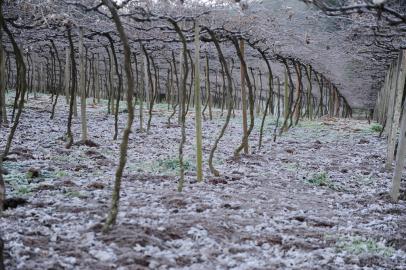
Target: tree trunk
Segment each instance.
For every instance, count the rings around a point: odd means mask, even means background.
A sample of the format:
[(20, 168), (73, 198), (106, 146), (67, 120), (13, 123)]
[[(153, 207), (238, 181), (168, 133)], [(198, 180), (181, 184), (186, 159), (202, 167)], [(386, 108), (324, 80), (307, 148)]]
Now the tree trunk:
[[(247, 113), (247, 102), (246, 97), (245, 76), (245, 68), (243, 67), (243, 63), (241, 62), (240, 70), (241, 74), (241, 99), (242, 105), (243, 135), (243, 141), (244, 147), (243, 147), (245, 155), (246, 154), (248, 154), (248, 149), (249, 147), (248, 142)], [(244, 57), (244, 40), (240, 39), (240, 50), (243, 57)]]
[(70, 48), (66, 48), (66, 55), (64, 75), (64, 90), (67, 104), (69, 104), (69, 94), (70, 70), (69, 49)]
[(71, 147), (73, 143), (73, 134), (71, 129), (72, 121), (72, 117), (74, 113), (75, 100), (76, 90), (76, 68), (75, 57), (73, 41), (72, 42), (71, 28), (68, 28), (68, 37), (70, 49), (70, 54), (71, 70), (70, 75), (71, 73), (71, 82), (70, 93), (69, 106), (69, 110), (67, 128), (67, 142), (66, 147), (67, 149), (71, 148)]
[[(6, 59), (2, 44), (1, 46), (0, 44), (0, 116), (0, 127), (4, 122), (4, 124), (8, 124), (7, 112), (6, 107), (6, 67), (5, 65)], [(2, 30), (0, 27), (0, 32), (1, 34)], [(0, 35), (0, 39), (1, 41), (1, 37)]]
[(232, 93), (233, 89), (232, 80), (232, 74), (229, 70), (228, 66), (218, 41), (213, 31), (207, 28), (205, 28), (208, 32), (212, 39), (215, 45), (219, 58), (219, 60), (226, 75), (228, 83), (227, 84), (228, 94), (227, 92), (228, 107), (226, 119), (224, 124), (220, 132), (220, 133), (216, 139), (210, 152), (209, 161), (209, 167), (212, 174), (216, 176), (220, 175), (219, 171), (215, 168), (213, 164), (213, 160), (214, 154), (218, 146), (218, 144), (222, 137), (223, 137), (229, 123), (231, 117), (233, 106), (233, 97)]
[[(268, 110), (269, 107), (272, 106), (273, 88), (273, 75), (271, 67), (269, 62), (267, 58), (266, 57), (265, 53), (261, 52), (260, 52), (267, 66), (269, 74), (268, 83), (269, 91), (268, 98), (266, 103), (264, 112), (261, 124), (260, 131), (259, 140), (258, 149), (261, 149), (262, 145), (262, 141), (264, 125)], [(261, 92), (262, 90), (262, 79), (259, 80), (261, 80)], [(271, 111), (273, 112), (273, 108)], [(261, 78), (261, 74), (260, 77)]]
[[(0, 154), (0, 217), (4, 208), (4, 204), (6, 197), (6, 192), (5, 183), (3, 177), (3, 158)], [(1, 259), (0, 261), (0, 270), (1, 268)], [(0, 251), (0, 258), (1, 256), (1, 250)], [(0, 247), (1, 248), (1, 245)]]
[(308, 68), (306, 69), (306, 73), (308, 81), (307, 101), (307, 115), (310, 121), (311, 119), (312, 121), (313, 116), (312, 91), (312, 78), (311, 73), (312, 75), (312, 69), (311, 65), (308, 65)]
[(146, 63), (146, 71), (148, 83), (145, 85), (148, 85), (149, 93), (147, 94), (149, 97), (149, 106), (148, 115), (147, 130), (147, 134), (150, 130), (151, 123), (152, 117), (152, 112), (155, 98), (154, 91), (154, 85), (152, 76), (151, 71), (151, 63), (150, 58), (147, 52), (145, 47), (143, 45), (142, 49), (145, 55)]
[(24, 105), (24, 100), (26, 88), (26, 68), (23, 57), (22, 53), (15, 40), (11, 32), (8, 28), (3, 16), (2, 9), (2, 4), (0, 1), (0, 27), (2, 27), (7, 34), (12, 44), (13, 50), (16, 58), (17, 74), (16, 91), (21, 93), (21, 98), (19, 99), (18, 108), (15, 120), (8, 136), (4, 152), (2, 154), (3, 158), (8, 155), (15, 132), (19, 123), (20, 117), (22, 113)]
[(4, 263), (3, 253), (4, 247), (4, 243), (2, 239), (0, 237), (0, 270), (5, 270)]
[(128, 142), (134, 117), (134, 110), (132, 102), (132, 94), (134, 91), (134, 81), (133, 76), (131, 70), (131, 53), (128, 39), (126, 35), (116, 10), (111, 0), (102, 0), (103, 4), (107, 6), (111, 13), (124, 48), (124, 67), (127, 80), (127, 97), (126, 95), (128, 114), (127, 125), (123, 133), (123, 137), (122, 141), (120, 145), (120, 154), (119, 165), (116, 171), (115, 180), (112, 197), (112, 203), (110, 211), (103, 229), (106, 233), (116, 221), (118, 211), (120, 194), (121, 182), (123, 172), (126, 162), (127, 158)]
[(57, 49), (53, 40), (51, 40), (51, 43), (53, 48), (55, 52), (56, 57), (58, 62), (59, 71), (58, 82), (57, 86), (56, 95), (52, 108), (50, 119), (52, 119), (54, 118), (55, 110), (58, 100), (59, 94), (61, 90), (62, 86), (62, 65)]
[[(178, 190), (180, 193), (183, 189), (184, 181), (184, 173), (183, 152), (183, 148), (186, 141), (186, 125), (185, 121), (186, 119), (185, 110), (186, 88), (188, 72), (187, 48), (187, 42), (185, 37), (182, 32), (182, 31), (177, 22), (170, 18), (168, 20), (174, 27), (181, 40), (182, 44), (182, 51), (181, 53), (183, 61), (182, 75), (181, 78), (182, 79), (180, 95), (181, 95), (180, 101), (181, 123), (181, 141), (179, 145), (179, 155), (180, 179), (178, 183)], [(179, 64), (182, 66), (182, 63)]]
[(145, 77), (145, 58), (143, 52), (141, 52), (141, 58), (140, 56), (141, 64), (140, 62), (141, 77), (140, 84), (141, 84), (139, 92), (139, 110), (140, 132), (143, 132), (143, 109), (144, 95), (146, 87), (145, 86), (146, 82)]
[[(105, 34), (109, 42), (111, 51), (111, 58), (113, 59), (115, 72), (118, 79), (118, 84), (117, 91), (112, 91), (116, 93), (116, 102), (115, 107), (116, 108), (112, 108), (112, 112), (114, 112), (114, 116), (115, 120), (114, 125), (114, 131), (113, 140), (116, 140), (118, 135), (118, 119), (119, 103), (121, 95), (120, 90), (121, 92), (122, 86), (122, 77), (119, 71), (119, 67), (116, 53), (114, 45), (114, 42), (109, 33)], [(112, 95), (111, 102), (113, 106), (114, 107), (114, 95)], [(111, 78), (113, 75), (111, 71), (111, 73)], [(112, 90), (115, 88), (113, 86)]]

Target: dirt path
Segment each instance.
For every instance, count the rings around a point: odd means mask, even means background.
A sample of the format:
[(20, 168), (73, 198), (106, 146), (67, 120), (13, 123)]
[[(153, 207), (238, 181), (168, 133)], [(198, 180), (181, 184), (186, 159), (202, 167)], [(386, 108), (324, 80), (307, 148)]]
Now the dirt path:
[[(89, 136), (99, 147), (75, 146), (70, 150), (65, 150), (63, 138), (66, 122), (66, 107), (61, 101), (54, 121), (49, 120), (50, 105), (45, 96), (36, 101), (31, 99), (23, 116), (11, 154), (5, 166), (9, 173), (6, 177), (9, 196), (18, 196), (28, 199), (27, 205), (7, 210), (0, 220), (0, 234), (5, 242), (5, 260), (7, 269), (355, 269), (406, 269), (406, 203), (404, 199), (397, 204), (390, 203), (386, 195), (392, 176), (383, 170), (385, 143), (364, 121), (328, 119), (316, 122), (304, 122), (274, 142), (271, 135), (275, 119), (268, 120), (263, 150), (256, 150), (259, 122), (250, 141), (254, 153), (236, 160), (230, 157), (241, 138), (239, 117), (233, 119), (225, 137), (221, 143), (214, 162), (223, 175), (214, 179), (205, 166), (205, 183), (194, 183), (194, 168), (193, 113), (189, 117), (186, 148), (187, 182), (183, 193), (176, 192), (177, 166), (176, 157), (180, 131), (176, 125), (167, 128), (166, 121), (169, 114), (163, 105), (157, 105), (150, 134), (140, 134), (136, 129), (130, 141), (128, 162), (124, 177), (118, 223), (108, 235), (100, 234), (100, 226), (108, 210), (119, 143), (112, 140), (114, 118), (106, 115), (104, 106), (89, 106)], [(214, 120), (204, 122), (204, 155), (206, 160), (213, 140), (223, 122), (216, 111)], [(31, 178), (26, 174), (31, 167), (39, 169), (40, 177)], [(74, 120), (75, 139), (79, 137), (80, 122)], [(5, 143), (6, 129), (0, 131), (0, 147)], [(120, 115), (120, 128), (124, 126), (126, 114)]]

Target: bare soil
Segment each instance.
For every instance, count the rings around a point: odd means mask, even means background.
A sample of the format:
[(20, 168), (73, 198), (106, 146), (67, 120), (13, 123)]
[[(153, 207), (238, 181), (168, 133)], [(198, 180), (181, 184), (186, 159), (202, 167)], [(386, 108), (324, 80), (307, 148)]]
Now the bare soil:
[[(194, 160), (194, 116), (192, 112), (188, 114), (186, 153), (187, 174), (184, 192), (177, 192), (177, 155), (180, 133), (179, 125), (167, 126), (167, 118), (171, 113), (163, 103), (155, 106), (150, 134), (140, 133), (138, 118), (134, 123), (133, 133), (130, 139), (127, 164), (123, 181), (118, 221), (111, 233), (103, 234), (100, 230), (109, 209), (120, 140), (113, 141), (114, 116), (106, 114), (106, 105), (88, 105), (89, 139), (96, 144), (76, 144), (70, 149), (65, 149), (64, 135), (67, 121), (67, 107), (64, 99), (60, 99), (54, 120), (49, 120), (51, 105), (49, 97), (43, 96), (36, 100), (30, 99), (27, 104), (12, 147), (12, 152), (5, 163), (7, 196), (27, 199), (25, 204), (6, 210), (0, 220), (0, 235), (4, 242), (4, 256), (6, 269), (278, 269), (406, 269), (406, 204), (404, 192), (398, 204), (391, 203), (387, 195), (393, 175), (384, 170), (386, 143), (366, 121), (324, 118), (313, 122), (305, 121), (273, 142), (274, 117), (269, 117), (266, 126), (263, 148), (258, 150), (259, 119), (250, 140), (251, 154), (233, 158), (232, 153), (241, 140), (241, 119), (238, 114), (233, 118), (216, 154), (215, 163), (221, 174), (220, 178), (211, 176), (205, 163), (205, 183), (196, 183)], [(224, 121), (219, 110), (215, 110), (214, 119), (203, 123), (204, 160), (207, 161), (210, 148)], [(0, 147), (4, 147), (9, 128), (1, 128), (0, 133)], [(75, 118), (73, 128), (76, 141), (80, 139), (80, 121)], [(121, 134), (127, 115), (123, 111), (119, 117)], [(172, 122), (177, 123), (176, 115)]]

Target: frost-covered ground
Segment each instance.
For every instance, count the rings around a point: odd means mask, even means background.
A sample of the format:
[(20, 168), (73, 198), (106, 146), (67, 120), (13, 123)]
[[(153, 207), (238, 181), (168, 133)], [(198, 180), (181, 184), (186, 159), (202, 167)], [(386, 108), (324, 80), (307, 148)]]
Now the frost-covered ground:
[[(250, 140), (252, 154), (236, 159), (232, 158), (232, 152), (241, 139), (241, 121), (238, 115), (234, 118), (216, 154), (215, 163), (222, 177), (212, 178), (205, 163), (205, 183), (195, 183), (194, 158), (194, 121), (192, 111), (188, 117), (186, 153), (187, 182), (183, 193), (177, 192), (177, 155), (180, 132), (178, 125), (167, 126), (168, 112), (164, 104), (155, 107), (150, 134), (138, 132), (139, 122), (136, 118), (129, 146), (129, 155), (123, 182), (118, 223), (110, 233), (102, 234), (99, 229), (108, 212), (120, 140), (113, 141), (114, 116), (106, 115), (106, 105), (88, 106), (89, 126), (89, 138), (100, 145), (100, 147), (74, 146), (69, 150), (65, 149), (63, 138), (66, 129), (67, 113), (64, 98), (60, 100), (54, 121), (49, 119), (51, 105), (48, 97), (42, 96), (37, 100), (29, 99), (8, 160), (4, 164), (9, 173), (6, 177), (8, 197), (26, 197), (28, 204), (7, 210), (0, 219), (0, 235), (5, 242), (5, 262), (8, 269), (406, 269), (406, 204), (404, 196), (398, 204), (392, 204), (386, 194), (391, 182), (391, 174), (384, 171), (385, 142), (365, 121), (326, 119), (315, 122), (304, 122), (273, 142), (272, 132), (275, 119), (268, 119), (263, 148), (257, 151), (259, 121)], [(206, 162), (212, 143), (224, 120), (216, 110), (213, 121), (204, 121), (204, 153)], [(80, 137), (80, 121), (74, 119), (74, 130), (76, 142)], [(2, 128), (0, 132), (0, 147), (3, 148), (8, 129)], [(29, 168), (40, 169), (40, 177), (30, 178)], [(120, 113), (120, 131), (123, 128), (127, 115)]]

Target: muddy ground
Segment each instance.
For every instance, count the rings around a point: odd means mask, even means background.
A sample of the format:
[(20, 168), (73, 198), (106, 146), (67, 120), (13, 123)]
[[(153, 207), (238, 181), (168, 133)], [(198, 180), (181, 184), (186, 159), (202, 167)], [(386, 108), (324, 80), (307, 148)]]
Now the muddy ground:
[[(155, 106), (151, 129), (148, 134), (139, 132), (139, 122), (136, 118), (129, 145), (128, 160), (123, 180), (118, 221), (111, 233), (103, 234), (99, 231), (109, 208), (120, 140), (113, 141), (114, 117), (106, 114), (106, 103), (88, 106), (89, 138), (100, 146), (75, 145), (70, 149), (65, 149), (64, 135), (67, 121), (67, 108), (64, 99), (60, 99), (54, 121), (49, 119), (51, 107), (49, 97), (42, 96), (36, 100), (31, 99), (27, 104), (13, 144), (12, 151), (4, 165), (7, 170), (6, 181), (8, 197), (22, 197), (28, 201), (25, 205), (6, 210), (0, 220), (0, 235), (5, 243), (5, 262), (7, 269), (294, 269), (406, 269), (406, 203), (404, 194), (400, 203), (392, 204), (387, 196), (392, 174), (384, 171), (385, 139), (379, 138), (376, 126), (361, 120), (323, 119), (313, 122), (303, 122), (273, 142), (272, 137), (276, 118), (267, 119), (263, 148), (258, 151), (259, 120), (250, 139), (251, 153), (235, 160), (231, 155), (241, 139), (241, 119), (237, 113), (220, 144), (214, 163), (221, 173), (221, 177), (212, 177), (205, 162), (205, 183), (196, 183), (194, 159), (194, 114), (189, 113), (187, 125), (186, 162), (187, 174), (184, 192), (177, 192), (177, 158), (180, 130), (175, 117), (171, 126), (167, 126), (167, 117), (171, 113), (163, 103)], [(224, 120), (216, 110), (213, 119), (204, 121), (204, 160), (206, 161), (212, 144)], [(2, 128), (0, 132), (0, 147), (3, 149), (9, 129)], [(75, 141), (80, 139), (80, 120), (74, 119)], [(127, 116), (123, 111), (120, 115), (120, 136)]]

